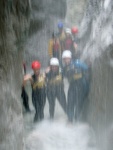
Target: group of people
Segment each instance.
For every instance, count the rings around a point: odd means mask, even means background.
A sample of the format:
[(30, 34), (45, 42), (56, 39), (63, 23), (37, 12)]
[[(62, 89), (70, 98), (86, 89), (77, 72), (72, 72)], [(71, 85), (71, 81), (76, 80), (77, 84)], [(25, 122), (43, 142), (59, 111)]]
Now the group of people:
[[(74, 119), (79, 120), (84, 104), (85, 100), (88, 96), (90, 83), (90, 79), (89, 66), (80, 60), (80, 56), (77, 52), (76, 50), (77, 46), (76, 39), (75, 40), (77, 32), (78, 34), (78, 29), (75, 27), (71, 28), (73, 29), (67, 28), (64, 30), (62, 22), (59, 22), (58, 25), (59, 32), (57, 34), (53, 34), (52, 37), (49, 42), (49, 46), (48, 50), (50, 58), (49, 66), (47, 68), (42, 74), (40, 71), (41, 67), (41, 63), (37, 60), (32, 62), (31, 67), (33, 70), (33, 75), (28, 74), (24, 76), (22, 88), (23, 93), (24, 93), (22, 98), (24, 103), (25, 89), (26, 82), (29, 81), (31, 82), (32, 92), (32, 100), (35, 111), (34, 121), (39, 121), (43, 119), (44, 117), (44, 109), (46, 101), (46, 97), (47, 97), (49, 104), (49, 108), (50, 118), (52, 119), (54, 118), (55, 106), (55, 99), (57, 98), (63, 110), (66, 114), (69, 122), (73, 122)], [(65, 85), (64, 78), (67, 78), (69, 85), (67, 97), (67, 99), (66, 100), (66, 95), (64, 89)], [(27, 99), (27, 105), (25, 106), (27, 111), (30, 111), (28, 104), (28, 96)]]
[(78, 31), (77, 27), (72, 27), (72, 29), (68, 28), (65, 28), (64, 30), (64, 26), (62, 22), (59, 22), (58, 25), (58, 33), (54, 33), (53, 32), (52, 37), (49, 41), (48, 52), (50, 57), (54, 57), (59, 59), (60, 61), (62, 53), (65, 50), (70, 50), (74, 59), (75, 56), (77, 47), (77, 40), (76, 36), (78, 32)]

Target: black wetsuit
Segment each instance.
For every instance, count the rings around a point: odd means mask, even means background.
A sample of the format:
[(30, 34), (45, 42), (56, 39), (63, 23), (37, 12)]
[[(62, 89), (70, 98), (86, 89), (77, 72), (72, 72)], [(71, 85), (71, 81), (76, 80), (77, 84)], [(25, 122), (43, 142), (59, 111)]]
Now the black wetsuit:
[[(35, 112), (36, 110), (35, 114), (34, 121), (39, 121), (43, 119), (44, 117), (44, 108), (46, 100), (46, 93), (45, 84), (41, 83), (39, 83), (40, 81), (39, 80), (41, 79), (36, 79), (38, 78), (34, 75), (31, 77), (33, 78), (33, 82), (34, 82), (32, 86), (32, 101), (35, 108)], [(41, 86), (39, 85), (42, 84)]]
[(78, 120), (81, 114), (83, 107), (86, 96), (86, 92), (88, 93), (87, 89), (85, 88), (87, 88), (86, 81), (84, 74), (84, 70), (83, 67), (85, 66), (81, 67), (75, 67), (74, 63), (71, 63), (70, 65), (63, 68), (63, 73), (66, 78), (67, 76), (68, 81), (69, 81), (68, 98), (67, 110), (68, 114), (68, 119), (71, 123), (75, 117), (76, 120)]
[(51, 70), (50, 72), (46, 74), (47, 82), (47, 96), (49, 104), (49, 111), (51, 120), (53, 118), (54, 118), (55, 103), (55, 99), (57, 98), (59, 102), (65, 113), (67, 113), (66, 98), (64, 91), (64, 87), (63, 83), (62, 76), (59, 72), (55, 73), (54, 74)]

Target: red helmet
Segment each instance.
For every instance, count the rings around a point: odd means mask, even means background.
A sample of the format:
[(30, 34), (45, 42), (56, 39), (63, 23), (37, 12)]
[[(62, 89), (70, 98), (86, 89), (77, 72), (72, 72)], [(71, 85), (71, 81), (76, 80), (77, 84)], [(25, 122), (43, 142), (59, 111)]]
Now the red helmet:
[(76, 27), (72, 27), (71, 32), (74, 34), (78, 33), (78, 28)]
[(41, 65), (39, 61), (33, 61), (31, 66), (33, 70), (34, 69), (40, 69)]

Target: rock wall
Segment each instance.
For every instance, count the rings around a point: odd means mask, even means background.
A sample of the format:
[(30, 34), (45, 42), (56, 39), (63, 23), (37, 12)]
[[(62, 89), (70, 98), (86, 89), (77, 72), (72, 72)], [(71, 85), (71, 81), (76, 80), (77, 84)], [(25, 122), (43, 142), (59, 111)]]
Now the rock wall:
[[(83, 19), (81, 23), (79, 37), (80, 40), (79, 49), (83, 52), (82, 59), (87, 60), (92, 64), (92, 79), (90, 92), (89, 97), (89, 103), (87, 104), (88, 108), (87, 115), (88, 122), (94, 127), (97, 133), (98, 140), (97, 140), (102, 150), (106, 150), (111, 149), (110, 147), (112, 147), (109, 143), (109, 133), (110, 133), (113, 120), (113, 108), (112, 110), (113, 104), (113, 91), (112, 93), (113, 85), (113, 64), (112, 66), (113, 58), (113, 14), (112, 16), (113, 1), (112, 0), (89, 0), (87, 6)], [(109, 148), (108, 147), (109, 144)]]
[(21, 107), (20, 100), (21, 91), (22, 77), (22, 63), (23, 59), (22, 55), (23, 47), (25, 40), (26, 39), (29, 25), (29, 19), (30, 5), (29, 0), (1, 0), (0, 3), (0, 150), (23, 150), (24, 145), (23, 140), (23, 120)]
[(65, 21), (67, 25), (67, 26), (71, 27), (76, 25), (78, 28), (79, 28), (81, 21), (83, 17), (84, 13), (86, 9), (87, 3), (88, 0), (66, 0), (67, 2), (67, 10), (66, 14)]

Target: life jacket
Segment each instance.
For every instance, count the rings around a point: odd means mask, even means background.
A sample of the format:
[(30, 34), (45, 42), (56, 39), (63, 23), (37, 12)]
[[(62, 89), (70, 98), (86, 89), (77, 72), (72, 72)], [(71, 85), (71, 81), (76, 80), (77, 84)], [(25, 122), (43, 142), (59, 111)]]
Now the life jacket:
[(55, 52), (59, 50), (60, 48), (60, 46), (58, 42), (56, 40), (53, 44), (53, 51), (55, 51)]
[(88, 66), (83, 62), (79, 59), (76, 60), (72, 62), (72, 67), (74, 70), (73, 74), (74, 72), (73, 77), (73, 79), (76, 80), (83, 78), (81, 79), (85, 80), (85, 73), (88, 69)]
[(74, 63), (72, 61), (71, 64), (69, 66), (65, 66), (64, 69), (64, 77), (65, 75), (69, 82), (71, 82), (76, 81), (82, 78), (83, 76), (82, 68), (80, 67), (81, 68), (76, 68)]
[(44, 75), (40, 74), (38, 77), (38, 80), (37, 78), (34, 74), (32, 77), (34, 82), (33, 82), (32, 86), (33, 90), (40, 89), (44, 88), (46, 84)]
[(79, 70), (78, 72), (78, 69), (74, 69), (76, 70), (73, 70), (71, 76), (70, 74), (69, 81), (71, 82), (76, 81), (82, 78), (83, 77), (82, 70), (81, 71)]
[(59, 38), (60, 42), (63, 42), (65, 40), (66, 36), (64, 31), (61, 32), (63, 33), (59, 33)]
[(72, 50), (73, 42), (71, 38), (67, 38), (66, 40), (65, 38), (65, 44), (64, 45), (65, 49), (67, 49)]
[(47, 83), (48, 81), (48, 85), (55, 86), (60, 85), (61, 84), (63, 80), (62, 79), (62, 74), (60, 72), (57, 74), (53, 75), (51, 72), (51, 70), (47, 75), (47, 81), (48, 79)]

